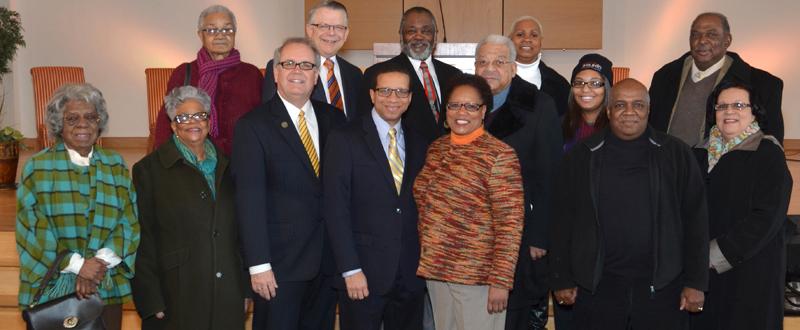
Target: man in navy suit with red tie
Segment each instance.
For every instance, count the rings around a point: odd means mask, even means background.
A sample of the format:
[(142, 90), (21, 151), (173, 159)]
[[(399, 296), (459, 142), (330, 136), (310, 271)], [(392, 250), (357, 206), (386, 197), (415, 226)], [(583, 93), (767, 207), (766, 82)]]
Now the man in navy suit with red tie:
[(386, 65), (376, 69), (376, 83), (369, 91), (374, 107), (357, 120), (331, 133), (324, 154), (323, 208), (325, 221), (332, 245), (339, 275), (341, 328), (352, 330), (379, 330), (383, 322), (385, 329), (421, 330), (423, 325), (425, 282), (415, 274), (419, 263), (420, 246), (417, 228), (417, 210), (412, 194), (414, 179), (424, 164), (427, 143), (402, 116), (414, 98), (409, 88), (411, 79), (404, 67), (395, 65)]

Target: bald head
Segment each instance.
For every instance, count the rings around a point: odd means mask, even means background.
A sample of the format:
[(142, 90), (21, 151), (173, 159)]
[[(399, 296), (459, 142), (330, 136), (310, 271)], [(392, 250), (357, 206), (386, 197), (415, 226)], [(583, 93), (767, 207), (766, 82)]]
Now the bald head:
[(614, 84), (611, 90), (611, 96), (607, 111), (608, 116), (612, 133), (617, 137), (623, 140), (633, 140), (640, 137), (645, 131), (647, 127), (647, 121), (649, 113), (650, 98), (646, 87), (640, 82), (632, 78), (628, 78)]

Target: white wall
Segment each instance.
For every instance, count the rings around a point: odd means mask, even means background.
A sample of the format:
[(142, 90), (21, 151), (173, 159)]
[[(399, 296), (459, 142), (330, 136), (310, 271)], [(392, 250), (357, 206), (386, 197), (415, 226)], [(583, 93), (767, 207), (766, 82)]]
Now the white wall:
[[(173, 67), (183, 61), (193, 59), (200, 45), (195, 33), (197, 14), (214, 1), (168, 1), (36, 0), (10, 0), (11, 8), (21, 13), (28, 47), (18, 53), (13, 76), (15, 121), (27, 136), (35, 136), (32, 90), (29, 71), (30, 67), (45, 65), (76, 65), (85, 67), (87, 79), (103, 91), (108, 101), (111, 114), (109, 136), (147, 136), (146, 93), (144, 74), (145, 67)], [(730, 50), (737, 52), (751, 65), (767, 70), (785, 81), (783, 107), (787, 138), (800, 138), (800, 115), (794, 109), (800, 107), (800, 100), (793, 99), (790, 95), (800, 95), (800, 67), (791, 60), (800, 57), (800, 40), (794, 34), (800, 26), (795, 17), (800, 10), (800, 1), (792, 0), (753, 1), (749, 0), (605, 0), (604, 5), (603, 49), (597, 51), (612, 59), (615, 65), (631, 67), (631, 76), (649, 84), (653, 72), (666, 63), (678, 57), (688, 50), (688, 38), (691, 21), (699, 12), (718, 11), (728, 15), (732, 27), (733, 43)], [(263, 67), (275, 47), (286, 37), (301, 35), (303, 30), (303, 0), (229, 0), (222, 2), (236, 13), (239, 24), (237, 43), (244, 61)], [(567, 77), (580, 56), (590, 51), (545, 51), (545, 61)], [(359, 66), (366, 67), (371, 63), (371, 54), (364, 50), (344, 54)]]

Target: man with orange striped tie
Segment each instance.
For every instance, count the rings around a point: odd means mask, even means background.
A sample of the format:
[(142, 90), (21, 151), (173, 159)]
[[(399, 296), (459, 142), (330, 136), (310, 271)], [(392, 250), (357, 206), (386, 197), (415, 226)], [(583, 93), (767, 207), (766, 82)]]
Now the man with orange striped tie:
[[(363, 87), (363, 76), (361, 70), (337, 54), (344, 44), (349, 34), (348, 15), (346, 7), (338, 1), (323, 0), (309, 10), (305, 30), (306, 36), (317, 49), (320, 55), (321, 63), (319, 70), (319, 77), (310, 99), (328, 103), (344, 113), (349, 122), (358, 117), (358, 108), (359, 95)], [(262, 89), (262, 99), (264, 103), (275, 95), (275, 85), (272, 60), (267, 64), (266, 75)]]
[(236, 210), (243, 248), (244, 261), (249, 270), (252, 289), (256, 294), (252, 329), (310, 329), (319, 330), (333, 327), (335, 299), (326, 301), (327, 307), (317, 303), (321, 294), (333, 290), (325, 286), (324, 262), (326, 246), (321, 207), (321, 152), (330, 129), (345, 124), (344, 115), (327, 103), (309, 99), (319, 74), (320, 57), (309, 41), (303, 38), (289, 38), (274, 53), (274, 67), (277, 92), (273, 98), (242, 117), (237, 123), (234, 135), (231, 168), (236, 187)]

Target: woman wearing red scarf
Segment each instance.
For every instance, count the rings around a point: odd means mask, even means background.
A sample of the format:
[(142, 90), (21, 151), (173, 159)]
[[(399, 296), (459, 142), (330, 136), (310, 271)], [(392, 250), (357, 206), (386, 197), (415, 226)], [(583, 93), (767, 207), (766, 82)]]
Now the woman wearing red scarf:
[[(195, 61), (182, 64), (175, 69), (168, 83), (166, 91), (170, 91), (176, 87), (187, 85), (195, 86), (205, 91), (211, 98), (210, 128), (209, 137), (226, 155), (230, 155), (235, 123), (241, 116), (261, 103), (261, 90), (263, 77), (256, 66), (241, 61), (239, 51), (234, 48), (237, 28), (235, 16), (227, 7), (215, 5), (204, 9), (198, 20), (198, 34), (203, 46), (198, 52)], [(171, 137), (170, 120), (162, 107), (156, 123), (154, 149)]]

